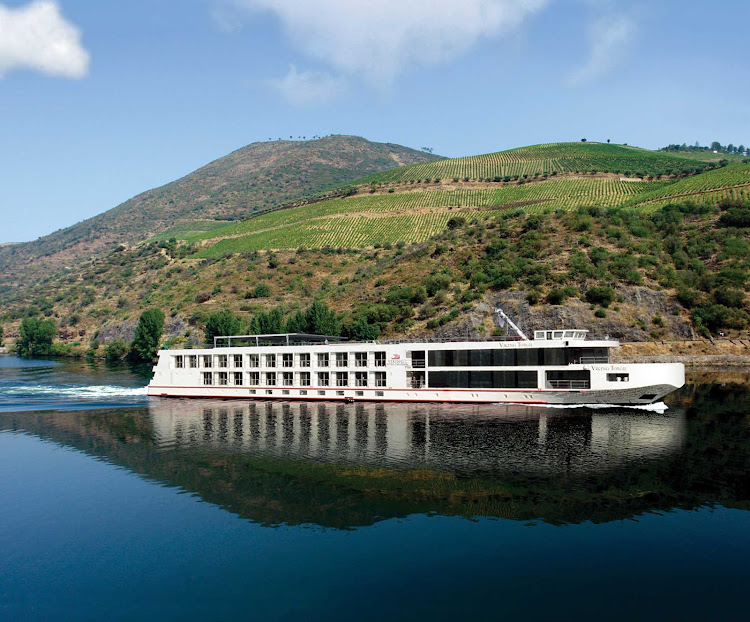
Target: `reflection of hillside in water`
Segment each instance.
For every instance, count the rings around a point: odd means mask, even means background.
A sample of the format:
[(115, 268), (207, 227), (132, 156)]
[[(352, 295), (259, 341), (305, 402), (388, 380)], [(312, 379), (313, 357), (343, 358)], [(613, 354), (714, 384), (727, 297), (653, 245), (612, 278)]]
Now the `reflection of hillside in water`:
[(162, 449), (204, 449), (245, 453), (282, 459), (299, 459), (330, 463), (346, 463), (394, 468), (434, 468), (465, 475), (472, 473), (513, 473), (563, 475), (583, 475), (610, 470), (630, 462), (667, 456), (679, 450), (685, 440), (685, 415), (680, 409), (661, 415), (640, 411), (620, 409), (611, 411), (565, 411), (513, 406), (482, 406), (378, 404), (235, 403), (204, 400), (157, 400), (149, 407), (157, 442)]
[(750, 510), (750, 392), (744, 385), (693, 385), (674, 395), (673, 408), (664, 415), (621, 409), (611, 411), (557, 410), (507, 406), (275, 404), (222, 401), (153, 400), (150, 407), (0, 414), (0, 430), (20, 431), (85, 452), (167, 486), (176, 486), (247, 519), (266, 524), (314, 524), (343, 529), (416, 513), (546, 520), (552, 523), (616, 520), (655, 510), (693, 508), (709, 503)]

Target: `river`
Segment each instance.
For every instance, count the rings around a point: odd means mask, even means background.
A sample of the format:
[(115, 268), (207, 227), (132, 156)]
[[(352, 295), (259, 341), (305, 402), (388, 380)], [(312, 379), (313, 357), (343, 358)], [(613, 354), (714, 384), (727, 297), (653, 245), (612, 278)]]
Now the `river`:
[(743, 615), (750, 572), (750, 389), (747, 372), (691, 373), (683, 390), (668, 397), (663, 408), (550, 408), (517, 406), (291, 403), (150, 399), (144, 393), (150, 370), (81, 361), (24, 360), (0, 356), (0, 619), (279, 619), (283, 620), (508, 618), (547, 619), (703, 619)]

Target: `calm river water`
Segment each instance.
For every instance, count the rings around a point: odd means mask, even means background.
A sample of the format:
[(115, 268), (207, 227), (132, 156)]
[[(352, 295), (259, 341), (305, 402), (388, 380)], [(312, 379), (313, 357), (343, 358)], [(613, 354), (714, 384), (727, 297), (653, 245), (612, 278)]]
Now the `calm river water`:
[(750, 551), (750, 390), (747, 373), (691, 374), (688, 386), (667, 400), (667, 410), (489, 406), (316, 404), (150, 399), (144, 396), (149, 370), (66, 361), (28, 361), (0, 356), (0, 620), (250, 619), (334, 620), (498, 618), (549, 619), (738, 619), (746, 609)]

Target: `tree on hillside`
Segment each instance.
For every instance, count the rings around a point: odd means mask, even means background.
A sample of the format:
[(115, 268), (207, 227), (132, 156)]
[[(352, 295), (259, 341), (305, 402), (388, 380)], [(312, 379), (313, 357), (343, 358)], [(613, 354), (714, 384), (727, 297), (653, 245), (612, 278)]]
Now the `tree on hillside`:
[(165, 314), (159, 309), (153, 308), (145, 311), (141, 314), (138, 325), (135, 332), (135, 336), (130, 348), (130, 357), (137, 361), (149, 361), (154, 359), (156, 355), (164, 328)]
[(51, 354), (53, 340), (56, 334), (56, 330), (54, 324), (51, 320), (43, 320), (36, 318), (25, 318), (21, 324), (17, 346), (18, 354), (23, 357), (42, 356)]
[(245, 332), (246, 328), (246, 323), (240, 318), (236, 316), (229, 310), (222, 311), (210, 314), (206, 322), (206, 342), (213, 343), (214, 337), (225, 336), (239, 335)]
[(308, 331), (313, 334), (338, 336), (341, 331), (341, 326), (336, 316), (336, 313), (324, 303), (316, 300), (307, 311), (305, 315), (307, 323)]
[(587, 142), (587, 139), (586, 138), (582, 138), (581, 141), (581, 142), (585, 142), (583, 143)]
[(3, 344), (3, 337), (4, 335), (2, 326), (0, 326), (0, 346), (4, 345)]
[(260, 334), (278, 334), (283, 332), (283, 314), (281, 309), (277, 308), (267, 312), (261, 312), (254, 316), (250, 324), (250, 333), (255, 335)]

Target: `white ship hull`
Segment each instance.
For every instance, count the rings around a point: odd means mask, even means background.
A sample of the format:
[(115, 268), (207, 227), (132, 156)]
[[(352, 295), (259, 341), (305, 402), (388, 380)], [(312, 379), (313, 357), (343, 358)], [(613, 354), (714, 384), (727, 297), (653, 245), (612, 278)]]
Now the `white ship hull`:
[[(572, 358), (583, 352), (607, 353), (617, 342), (592, 342), (570, 339), (565, 341), (408, 343), (340, 343), (320, 345), (243, 346), (194, 350), (165, 350), (160, 352), (147, 395), (159, 397), (366, 402), (370, 401), (409, 402), (638, 405), (655, 402), (684, 385), (684, 366), (680, 364), (612, 364), (608, 362), (586, 363), (586, 357)], [(537, 362), (561, 357), (571, 359), (566, 365), (528, 364), (530, 358)], [(510, 360), (512, 365), (496, 365)]]

